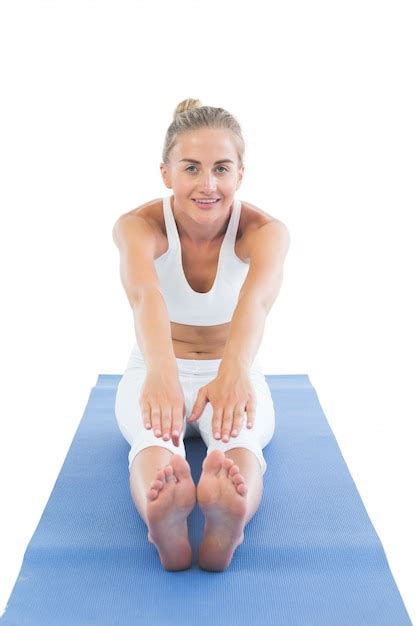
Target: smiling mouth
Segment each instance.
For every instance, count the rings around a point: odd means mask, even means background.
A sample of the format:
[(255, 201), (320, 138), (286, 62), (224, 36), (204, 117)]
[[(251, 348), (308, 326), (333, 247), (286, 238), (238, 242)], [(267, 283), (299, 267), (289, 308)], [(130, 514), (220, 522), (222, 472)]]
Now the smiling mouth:
[(200, 205), (205, 206), (211, 206), (218, 202), (220, 199), (218, 198), (216, 199), (193, 199), (194, 202)]

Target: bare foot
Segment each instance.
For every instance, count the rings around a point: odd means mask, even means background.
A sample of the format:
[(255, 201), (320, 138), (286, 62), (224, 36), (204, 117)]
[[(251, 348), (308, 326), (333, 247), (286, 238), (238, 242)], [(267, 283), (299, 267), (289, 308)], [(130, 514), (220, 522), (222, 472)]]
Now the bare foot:
[(214, 571), (222, 571), (228, 567), (233, 556), (235, 549), (243, 542), (245, 521), (247, 510), (247, 502), (246, 498), (247, 488), (244, 478), (239, 472), (239, 467), (220, 450), (213, 450), (204, 460), (202, 473), (197, 488), (197, 500), (205, 516), (204, 536), (199, 551), (199, 566), (203, 569)]
[(156, 478), (151, 484), (146, 494), (148, 500), (147, 504), (148, 540), (156, 546), (162, 563), (165, 569), (172, 571), (183, 570), (190, 567), (192, 560), (192, 550), (188, 538), (187, 517), (194, 507), (196, 500), (196, 492), (188, 462), (180, 454), (173, 454), (170, 464), (158, 470)]

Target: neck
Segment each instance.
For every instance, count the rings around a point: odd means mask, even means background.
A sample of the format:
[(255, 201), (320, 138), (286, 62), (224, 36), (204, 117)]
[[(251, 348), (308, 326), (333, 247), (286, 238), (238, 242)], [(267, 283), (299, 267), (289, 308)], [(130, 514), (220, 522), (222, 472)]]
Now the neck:
[(198, 244), (209, 244), (213, 243), (220, 238), (224, 237), (232, 214), (233, 204), (229, 209), (227, 216), (222, 215), (209, 224), (200, 224), (191, 218), (188, 213), (176, 208), (174, 203), (174, 208), (170, 199), (173, 214), (177, 227), (180, 238), (186, 240), (190, 243)]

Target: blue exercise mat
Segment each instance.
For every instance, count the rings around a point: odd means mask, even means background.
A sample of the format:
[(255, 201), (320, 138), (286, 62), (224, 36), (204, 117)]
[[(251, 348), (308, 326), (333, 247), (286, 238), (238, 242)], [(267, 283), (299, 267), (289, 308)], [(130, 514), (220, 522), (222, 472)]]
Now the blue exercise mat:
[[(389, 568), (383, 548), (368, 516), (307, 375), (266, 375), (275, 403), (277, 420), (274, 438), (264, 450), (268, 468), (264, 477), (264, 493), (260, 508), (246, 528), (244, 543), (237, 548), (230, 566), (223, 572), (207, 572), (199, 569), (196, 562), (204, 518), (198, 504), (188, 519), (194, 558), (192, 568), (181, 572), (168, 572), (162, 567), (155, 547), (148, 542), (146, 526), (137, 513), (130, 495), (127, 456), (129, 448), (118, 429), (114, 414), (115, 394), (120, 375), (99, 375), (96, 386), (92, 389), (86, 409), (38, 526), (26, 550), (21, 570), (0, 623), (4, 626), (187, 626), (218, 626), (403, 626), (411, 623)], [(200, 439), (185, 439), (186, 450), (195, 483), (199, 478), (206, 447)]]

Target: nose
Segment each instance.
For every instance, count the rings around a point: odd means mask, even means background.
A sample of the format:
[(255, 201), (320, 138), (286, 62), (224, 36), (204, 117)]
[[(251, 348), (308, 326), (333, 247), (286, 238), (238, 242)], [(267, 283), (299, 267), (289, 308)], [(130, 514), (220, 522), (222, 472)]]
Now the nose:
[(206, 193), (210, 193), (214, 190), (216, 189), (216, 180), (214, 175), (210, 172), (202, 176), (202, 190)]

